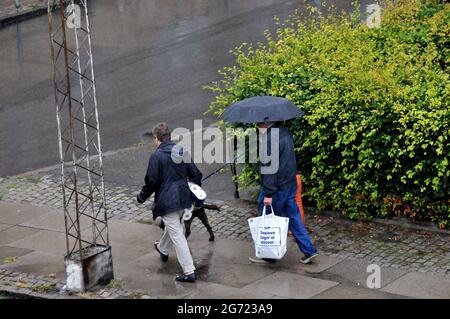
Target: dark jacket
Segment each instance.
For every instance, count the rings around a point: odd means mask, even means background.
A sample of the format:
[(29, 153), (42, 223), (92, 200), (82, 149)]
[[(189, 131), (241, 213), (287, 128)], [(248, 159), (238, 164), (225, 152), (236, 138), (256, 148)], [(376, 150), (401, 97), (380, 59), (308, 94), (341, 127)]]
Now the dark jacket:
[[(154, 191), (155, 197), (153, 208), (153, 218), (190, 207), (192, 204), (192, 194), (187, 183), (187, 179), (201, 186), (202, 175), (194, 163), (189, 163), (190, 159), (189, 154), (172, 142), (166, 142), (159, 145), (155, 152), (150, 156), (147, 172), (145, 176), (145, 184), (137, 197), (138, 202), (142, 203), (150, 197)], [(172, 157), (177, 160), (172, 161)]]
[(270, 156), (272, 152), (271, 147), (272, 133), (274, 128), (278, 128), (279, 136), (279, 154), (278, 159), (279, 166), (278, 171), (273, 174), (263, 174), (261, 171), (262, 167), (266, 166), (270, 166), (271, 162), (265, 163), (260, 163), (261, 187), (266, 197), (272, 197), (278, 190), (282, 188), (296, 186), (297, 184), (296, 176), (297, 172), (297, 166), (292, 133), (286, 127), (279, 125), (274, 125), (267, 130), (267, 154)]

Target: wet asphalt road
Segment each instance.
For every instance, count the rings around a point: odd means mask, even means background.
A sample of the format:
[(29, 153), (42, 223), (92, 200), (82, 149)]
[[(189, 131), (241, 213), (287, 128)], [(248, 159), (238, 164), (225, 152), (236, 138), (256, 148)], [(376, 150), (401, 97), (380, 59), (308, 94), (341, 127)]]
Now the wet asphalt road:
[[(233, 63), (233, 57), (228, 52), (243, 42), (264, 41), (263, 30), (273, 30), (273, 16), (285, 18), (296, 9), (304, 8), (303, 1), (271, 0), (137, 0), (133, 1), (117, 0), (89, 0), (102, 142), (104, 151), (120, 149), (145, 141), (143, 134), (157, 122), (166, 121), (173, 127), (193, 128), (193, 120), (203, 118), (205, 127), (216, 121), (212, 115), (204, 115), (213, 96), (210, 92), (203, 90), (202, 86), (218, 79), (217, 69)], [(0, 176), (9, 176), (58, 163), (57, 135), (50, 60), (47, 17), (43, 16), (0, 29)], [(330, 1), (343, 8), (349, 6), (350, 1), (342, 0)], [(321, 1), (307, 1), (316, 5)], [(373, 1), (359, 1), (365, 5)]]

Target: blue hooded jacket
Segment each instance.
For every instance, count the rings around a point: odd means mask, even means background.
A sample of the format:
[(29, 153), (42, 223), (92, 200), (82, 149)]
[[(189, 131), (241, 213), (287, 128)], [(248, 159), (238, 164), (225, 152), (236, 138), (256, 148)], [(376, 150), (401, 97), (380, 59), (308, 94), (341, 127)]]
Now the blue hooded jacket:
[(280, 189), (298, 185), (296, 177), (297, 173), (297, 165), (292, 134), (289, 129), (281, 125), (274, 125), (267, 129), (267, 154), (269, 158), (272, 156), (271, 143), (273, 133), (273, 129), (278, 129), (279, 135), (278, 146), (279, 150), (278, 154), (273, 154), (274, 156), (278, 156), (279, 167), (276, 173), (270, 174), (263, 174), (261, 170), (263, 166), (270, 166), (273, 162), (264, 163), (260, 163), (261, 187), (265, 197), (272, 197)]
[(143, 203), (155, 192), (155, 198), (153, 208), (153, 218), (155, 219), (159, 216), (187, 208), (191, 207), (192, 203), (192, 194), (187, 183), (188, 179), (194, 183), (201, 186), (202, 173), (198, 169), (194, 163), (190, 161), (190, 155), (180, 147), (176, 146), (172, 141), (161, 143), (154, 153), (150, 156), (147, 172), (145, 176), (145, 184), (137, 197), (138, 202)]

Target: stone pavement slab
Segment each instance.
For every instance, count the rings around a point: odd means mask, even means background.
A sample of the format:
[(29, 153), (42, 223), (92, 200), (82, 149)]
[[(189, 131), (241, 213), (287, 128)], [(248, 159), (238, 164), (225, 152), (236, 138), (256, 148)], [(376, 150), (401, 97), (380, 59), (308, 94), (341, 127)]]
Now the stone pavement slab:
[(31, 219), (44, 214), (48, 212), (50, 209), (35, 206), (16, 203), (0, 201), (0, 223), (12, 225), (17, 225), (26, 222)]
[(434, 299), (450, 299), (450, 276), (441, 276), (415, 272), (411, 272), (398, 279), (382, 289), (383, 291), (417, 298)]
[(279, 271), (273, 274), (244, 287), (243, 290), (248, 292), (253, 291), (258, 291), (275, 295), (293, 298), (310, 298), (334, 286), (339, 284), (336, 282), (308, 277)]
[(191, 299), (268, 299), (272, 297), (271, 293), (256, 290), (250, 291), (245, 291), (241, 289), (215, 283), (201, 281), (197, 281), (194, 285), (193, 290), (186, 298)]
[(0, 246), (0, 264), (4, 263), (4, 259), (10, 257), (19, 257), (29, 253), (33, 251), (32, 250), (21, 248), (9, 246)]
[(148, 247), (144, 247), (120, 242), (115, 242), (113, 246), (111, 246), (114, 265), (119, 264), (126, 264), (131, 262), (147, 254), (151, 251), (152, 245), (148, 245)]
[[(367, 286), (367, 278), (371, 273), (367, 273), (367, 267), (370, 263), (366, 261), (356, 260), (345, 260), (326, 270), (322, 275), (322, 278), (329, 278), (338, 281), (342, 283), (344, 282), (351, 285), (357, 285), (366, 288)], [(398, 269), (390, 267), (381, 267), (381, 287), (384, 287), (396, 279), (400, 278), (402, 276), (408, 272), (406, 270)]]
[[(37, 232), (24, 238), (10, 243), (11, 246), (29, 249), (37, 251), (60, 255), (64, 255), (66, 252), (66, 237), (64, 233), (54, 231), (42, 230), (38, 230)], [(5, 232), (10, 231), (9, 230), (3, 231)]]
[(119, 265), (120, 268), (130, 267), (139, 269), (139, 272), (147, 272), (153, 274), (162, 274), (174, 276), (182, 271), (179, 265), (176, 257), (175, 252), (169, 253), (169, 258), (167, 262), (162, 262), (158, 253), (154, 249), (146, 254), (130, 262), (123, 264)]
[(270, 269), (273, 271), (277, 271), (281, 270), (301, 274), (313, 274), (320, 273), (329, 268), (342, 261), (342, 259), (323, 255), (319, 255), (313, 263), (306, 265), (299, 262), (302, 255), (299, 251), (298, 247), (295, 242), (290, 240), (288, 250), (283, 259), (273, 264), (253, 264), (247, 259), (255, 254), (253, 242), (225, 239), (220, 237), (213, 245), (213, 249), (215, 256), (224, 262), (229, 262), (235, 264), (250, 265), (256, 269), (261, 268)]
[[(0, 245), (9, 245), (14, 242), (35, 234), (39, 232), (41, 230), (32, 228), (19, 226), (13, 226), (1, 231), (0, 232)], [(23, 248), (27, 248), (29, 247), (25, 247)]]
[[(153, 225), (148, 225), (144, 224), (134, 223), (128, 221), (114, 220), (110, 220), (108, 223), (111, 245), (114, 246), (114, 243), (126, 243), (130, 245), (134, 245), (153, 250), (153, 242), (159, 238), (161, 234), (159, 228)], [(89, 229), (83, 233), (89, 234)]]
[(224, 238), (217, 238), (213, 245), (214, 245), (214, 249), (217, 255), (221, 255), (220, 256), (224, 261), (241, 264), (249, 264), (248, 258), (254, 255), (254, 247), (252, 242), (243, 241)]
[(393, 294), (382, 291), (378, 289), (373, 289), (351, 286), (344, 284), (339, 284), (313, 297), (312, 299), (387, 299), (408, 298), (403, 296)]
[[(113, 256), (115, 270), (123, 271), (125, 273), (127, 268), (131, 269), (129, 272), (128, 277), (132, 277), (136, 275), (136, 279), (144, 273), (170, 275), (173, 279), (175, 275), (180, 274), (182, 270), (178, 263), (174, 248), (169, 253), (169, 258), (167, 262), (163, 263), (161, 260), (159, 255), (154, 248), (152, 241), (149, 246), (145, 248), (138, 247), (134, 247), (129, 255), (137, 252), (136, 249), (143, 249), (141, 255), (134, 259), (124, 259), (120, 257), (118, 259)], [(203, 271), (202, 267), (207, 264), (208, 266), (209, 258), (204, 256), (208, 254), (209, 250), (199, 248), (206, 244), (196, 241), (189, 243), (195, 264), (200, 271)], [(126, 248), (125, 245), (121, 248)], [(112, 249), (114, 250), (114, 245)]]
[(57, 255), (40, 251), (38, 252), (32, 252), (17, 258), (16, 262), (12, 264), (4, 264), (0, 266), (0, 269), (10, 270), (15, 272), (28, 273), (36, 275), (40, 275), (47, 276), (53, 274), (58, 278), (65, 278), (64, 255)]
[(262, 279), (275, 272), (276, 271), (269, 268), (260, 267), (256, 267), (253, 265), (229, 264), (224, 262), (219, 258), (212, 259), (202, 267), (199, 267), (199, 279), (208, 282), (220, 284), (237, 288), (241, 288), (258, 280)]
[(124, 287), (128, 289), (133, 289), (145, 292), (153, 296), (165, 296), (175, 298), (183, 298), (192, 292), (193, 286), (184, 286), (174, 280), (174, 276), (160, 273), (156, 273), (145, 267), (135, 265), (131, 265), (121, 266), (114, 268), (116, 279), (123, 283)]
[[(151, 294), (169, 298), (176, 297), (181, 298), (194, 291), (191, 285), (184, 287), (174, 280), (175, 275), (180, 274), (181, 269), (178, 263), (174, 249), (170, 250), (168, 262), (164, 263), (160, 260), (159, 254), (155, 250), (153, 244), (155, 240), (159, 239), (161, 235), (161, 231), (157, 226), (151, 225), (141, 225), (135, 228), (136, 224), (123, 221), (112, 221), (116, 228), (121, 226), (121, 231), (119, 236), (115, 236), (112, 246), (115, 278), (123, 282), (126, 287), (132, 289), (138, 289), (151, 292)], [(189, 244), (192, 251), (194, 260), (196, 264), (204, 262), (205, 255), (209, 250), (203, 247), (213, 247), (214, 243), (208, 242), (208, 238), (197, 234), (192, 234), (189, 240)]]
[(0, 223), (0, 232), (6, 229), (11, 227), (12, 226), (8, 224), (4, 224)]
[[(35, 217), (20, 224), (22, 226), (30, 227), (35, 228), (65, 233), (65, 229), (64, 216), (62, 211), (60, 212), (53, 210), (39, 216)], [(81, 230), (87, 229), (91, 227), (89, 220), (85, 219), (81, 219)]]
[(337, 264), (342, 261), (342, 259), (334, 257), (319, 254), (319, 256), (315, 258), (313, 262), (309, 264), (302, 264), (299, 260), (302, 255), (298, 252), (298, 248), (294, 247), (287, 251), (287, 253), (282, 260), (278, 261), (274, 266), (282, 269), (287, 272), (292, 272), (302, 274), (316, 274), (321, 273)]

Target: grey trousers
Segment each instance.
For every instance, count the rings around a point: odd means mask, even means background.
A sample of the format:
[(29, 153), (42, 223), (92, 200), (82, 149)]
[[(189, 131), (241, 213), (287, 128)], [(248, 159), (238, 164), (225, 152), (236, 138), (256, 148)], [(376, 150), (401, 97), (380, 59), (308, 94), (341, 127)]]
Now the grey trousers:
[(164, 254), (168, 255), (170, 248), (174, 245), (178, 261), (183, 270), (184, 273), (189, 273), (195, 271), (195, 267), (193, 263), (193, 259), (188, 246), (187, 240), (184, 235), (184, 225), (181, 219), (184, 211), (181, 210), (162, 216), (162, 219), (165, 225), (164, 233), (161, 238), (159, 243), (158, 248)]

